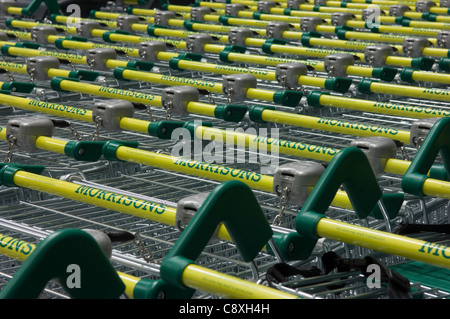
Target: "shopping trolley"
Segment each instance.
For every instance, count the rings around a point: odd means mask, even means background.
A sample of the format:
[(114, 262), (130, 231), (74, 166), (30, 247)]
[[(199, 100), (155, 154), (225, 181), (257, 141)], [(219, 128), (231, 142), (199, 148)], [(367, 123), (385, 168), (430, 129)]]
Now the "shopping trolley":
[[(197, 2), (187, 6), (163, 1), (150, 8), (148, 3), (111, 2), (74, 22), (53, 3), (45, 20), (32, 19), (38, 1), (22, 8), (7, 0), (0, 3), (1, 91), (0, 146), (5, 160), (2, 166), (1, 226), (7, 251), (26, 244), (39, 257), (40, 247), (75, 229), (107, 237), (109, 257), (104, 261), (115, 287), (113, 298), (185, 298), (204, 299), (227, 298), (369, 299), (403, 298), (444, 299), (449, 297), (448, 271), (448, 205), (446, 137), (448, 111), (448, 51), (445, 32), (439, 31), (448, 14), (444, 6), (424, 9), (425, 3), (409, 9), (395, 5), (375, 31), (366, 24), (367, 5), (347, 3), (339, 9), (334, 2), (267, 1)], [(15, 298), (29, 282), (21, 275), (34, 266), (27, 255), (5, 256), (2, 260), (3, 297)], [(79, 298), (60, 282), (48, 282), (39, 298)], [(373, 282), (369, 267), (376, 267), (381, 275)], [(232, 216), (246, 212), (251, 216), (225, 218), (224, 206)], [(86, 291), (101, 299), (103, 291)], [(421, 25), (420, 34), (411, 34), (415, 25)], [(85, 232), (74, 231), (73, 235), (85, 239)], [(378, 244), (390, 236), (393, 243)], [(417, 246), (408, 248), (407, 239)]]

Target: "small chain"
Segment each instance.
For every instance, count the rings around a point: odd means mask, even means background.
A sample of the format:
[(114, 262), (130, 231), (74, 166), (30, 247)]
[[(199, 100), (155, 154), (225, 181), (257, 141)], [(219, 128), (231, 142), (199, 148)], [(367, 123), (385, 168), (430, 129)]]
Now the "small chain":
[(30, 73), (30, 82), (34, 82), (35, 76), (35, 68), (31, 68)]
[(215, 101), (213, 96), (210, 91), (209, 93), (208, 91), (208, 99), (210, 104), (215, 104)]
[(148, 263), (150, 263), (153, 258), (152, 254), (148, 248), (146, 247), (144, 242), (141, 237), (139, 233), (134, 233), (135, 238), (134, 238), (133, 242), (140, 251), (141, 257)]
[(229, 87), (226, 93), (227, 95), (227, 104), (230, 104), (232, 101), (232, 96), (233, 88), (230, 87), (230, 89)]
[(94, 59), (87, 59), (87, 63), (90, 68), (91, 71), (95, 70), (94, 69)]
[(273, 221), (273, 225), (278, 226), (280, 226), (282, 221), (283, 214), (286, 208), (289, 198), (290, 190), (288, 187), (284, 187), (281, 194), (279, 207), (280, 209), (279, 214), (275, 217)]
[(14, 146), (16, 142), (17, 138), (15, 136), (11, 135), (8, 138), (8, 151), (4, 161), (6, 163), (10, 163), (12, 160)]
[(94, 141), (98, 140), (99, 136), (99, 132), (101, 127), (102, 119), (102, 118), (98, 116), (96, 117), (95, 118), (95, 131), (93, 133), (92, 137), (92, 141)]
[(78, 140), (82, 140), (82, 138), (74, 126), (73, 123), (70, 123), (69, 126), (69, 128), (74, 137)]
[(148, 106), (146, 108), (146, 113), (147, 113), (149, 117), (149, 121), (151, 122), (153, 121), (153, 117), (152, 113), (151, 108), (152, 107)]
[(404, 145), (403, 144), (400, 148), (400, 150), (402, 154), (403, 160), (405, 160), (409, 161), (410, 159), (406, 151), (406, 149)]
[(166, 116), (166, 120), (170, 120), (172, 113), (173, 102), (172, 101), (168, 101), (167, 104), (167, 106), (166, 111), (167, 109)]
[(14, 81), (14, 78), (9, 70), (6, 70), (6, 73), (10, 81)]

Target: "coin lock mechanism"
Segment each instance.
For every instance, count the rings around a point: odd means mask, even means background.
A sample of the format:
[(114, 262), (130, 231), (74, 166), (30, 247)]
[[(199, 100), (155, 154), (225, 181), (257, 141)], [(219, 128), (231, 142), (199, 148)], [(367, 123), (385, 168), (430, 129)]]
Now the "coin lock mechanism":
[(354, 65), (355, 59), (353, 55), (344, 53), (339, 53), (337, 54), (331, 54), (326, 56), (324, 60), (324, 68), (326, 72), (327, 72), (329, 76), (338, 77), (346, 77), (347, 73), (346, 71), (348, 66)]
[(163, 108), (167, 110), (168, 116), (169, 118), (172, 114), (179, 116), (188, 116), (187, 106), (189, 102), (199, 102), (199, 92), (196, 88), (189, 86), (175, 86), (166, 88), (162, 91), (161, 101)]
[(270, 13), (271, 9), (277, 6), (276, 2), (274, 1), (258, 1), (257, 4), (257, 11), (264, 13)]
[(297, 205), (302, 206), (305, 202), (325, 170), (325, 167), (319, 163), (311, 161), (297, 161), (281, 165), (275, 170), (273, 181), (273, 189), (276, 195), (280, 197), (288, 190), (289, 194), (287, 202), (293, 205)]
[(445, 8), (450, 8), (450, 0), (440, 0), (439, 5), (440, 7)]
[(419, 149), (424, 140), (429, 132), (433, 126), (439, 119), (440, 118), (428, 118), (424, 119), (421, 119), (413, 122), (411, 126), (410, 133), (410, 144)]
[(365, 153), (374, 173), (377, 175), (384, 173), (386, 163), (388, 159), (396, 157), (397, 147), (396, 143), (392, 140), (388, 138), (377, 136), (370, 137), (365, 137), (354, 140), (349, 145), (361, 149)]
[(430, 8), (435, 7), (436, 5), (436, 3), (432, 1), (426, 0), (420, 0), (422, 1), (417, 1), (415, 4), (415, 11), (418, 12), (427, 13), (425, 12), (430, 12)]
[(76, 28), (77, 35), (88, 38), (92, 37), (92, 30), (97, 29), (101, 29), (101, 26), (99, 22), (91, 20), (80, 20), (77, 27)]
[(114, 49), (110, 48), (94, 48), (86, 51), (86, 56), (87, 64), (91, 67), (89, 68), (101, 71), (106, 71), (110, 69), (105, 65), (107, 65), (107, 61), (110, 59), (116, 59), (117, 57), (117, 53)]
[(305, 64), (299, 63), (281, 63), (276, 66), (275, 78), (280, 85), (284, 87), (289, 89), (293, 89), (299, 87), (299, 80), (301, 76), (307, 75), (308, 68)]
[(300, 30), (303, 32), (315, 32), (316, 30), (318, 25), (320, 25), (324, 23), (323, 19), (319, 17), (302, 17), (300, 21)]
[(186, 46), (187, 50), (193, 53), (201, 54), (205, 53), (204, 46), (207, 44), (211, 44), (213, 41), (213, 37), (207, 34), (191, 34), (187, 36), (186, 41)]
[(228, 39), (230, 44), (245, 46), (247, 38), (249, 38), (253, 36), (253, 32), (249, 29), (241, 28), (233, 28), (228, 31)]
[(303, 4), (307, 4), (307, 1), (305, 0), (288, 0), (287, 3), (287, 8), (292, 9), (299, 10), (299, 6)]
[(150, 62), (155, 62), (159, 61), (158, 57), (158, 53), (167, 51), (167, 46), (164, 42), (158, 41), (145, 41), (139, 43), (138, 48), (139, 56), (144, 60)]
[(375, 67), (382, 67), (386, 65), (386, 58), (393, 55), (394, 51), (392, 47), (388, 45), (384, 44), (381, 44), (377, 45), (370, 45), (365, 48), (364, 54), (364, 58), (365, 60), (370, 66)]
[(427, 38), (423, 37), (417, 37), (413, 38), (404, 38), (402, 45), (403, 53), (405, 55), (409, 57), (415, 58), (416, 57), (422, 57), (423, 53), (423, 49), (429, 46), (430, 44), (429, 40)]
[(283, 38), (283, 34), (284, 32), (289, 30), (290, 28), (289, 24), (285, 22), (277, 21), (275, 22), (271, 22), (267, 23), (266, 28), (266, 36), (269, 38), (281, 39)]
[(178, 18), (177, 17), (175, 12), (171, 11), (170, 11), (159, 10), (155, 12), (154, 17), (154, 22), (156, 25), (165, 26), (169, 26), (169, 20), (174, 19)]
[[(209, 195), (209, 192), (204, 192), (185, 197), (178, 201), (177, 204), (175, 219), (175, 226), (181, 231), (183, 231), (201, 207)], [(218, 240), (218, 233), (219, 225), (211, 239), (210, 243)]]
[(27, 59), (27, 73), (31, 76), (32, 80), (45, 81), (51, 79), (48, 75), (49, 69), (59, 69), (60, 65), (60, 62), (58, 58), (49, 56), (38, 56), (36, 57), (31, 57)]
[(229, 102), (232, 100), (244, 100), (246, 97), (248, 89), (252, 88), (256, 88), (257, 84), (257, 80), (255, 76), (250, 74), (234, 74), (228, 75), (223, 76), (223, 80), (222, 89), (224, 94), (227, 95)]
[(204, 16), (210, 14), (211, 14), (211, 9), (207, 7), (192, 7), (190, 11), (190, 16), (191, 20), (197, 21), (200, 22), (204, 22), (205, 20)]
[(110, 132), (121, 132), (120, 123), (121, 119), (125, 117), (132, 118), (134, 115), (134, 105), (130, 102), (122, 100), (112, 99), (105, 101), (99, 101), (95, 102), (93, 108), (92, 113), (92, 117), (95, 124), (100, 117), (100, 125), (105, 131)]
[(225, 14), (226, 16), (237, 17), (239, 14), (239, 12), (245, 10), (245, 6), (243, 4), (235, 3), (225, 4)]
[(31, 40), (36, 43), (37, 43), (44, 45), (51, 43), (48, 40), (48, 36), (52, 35), (56, 35), (58, 34), (57, 29), (51, 26), (35, 26), (31, 28), (30, 33)]
[(404, 13), (407, 12), (411, 10), (408, 5), (403, 5), (399, 4), (401, 5), (391, 5), (389, 8), (389, 15), (392, 16), (404, 16)]
[(116, 20), (117, 22), (117, 28), (120, 30), (128, 32), (133, 32), (132, 24), (138, 24), (141, 22), (138, 16), (132, 15), (119, 15)]
[(354, 15), (348, 12), (333, 12), (331, 16), (331, 24), (335, 26), (343, 26), (347, 24), (347, 22), (353, 19), (354, 19)]
[(438, 47), (449, 49), (450, 49), (450, 31), (448, 30), (439, 30), (436, 39), (436, 43)]
[(39, 136), (44, 136), (51, 137), (53, 133), (54, 126), (52, 121), (48, 118), (41, 116), (31, 116), (29, 117), (17, 118), (9, 120), (6, 127), (6, 139), (8, 140), (13, 137), (15, 141), (14, 140), (14, 145), (20, 150), (27, 152), (33, 152), (38, 150), (36, 147), (36, 141)]

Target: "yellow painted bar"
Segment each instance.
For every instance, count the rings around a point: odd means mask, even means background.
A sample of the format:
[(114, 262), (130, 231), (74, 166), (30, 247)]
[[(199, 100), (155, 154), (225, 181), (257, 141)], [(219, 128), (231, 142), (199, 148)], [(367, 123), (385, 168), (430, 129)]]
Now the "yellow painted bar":
[(418, 71), (414, 71), (412, 74), (412, 80), (417, 81), (430, 82), (435, 83), (450, 84), (450, 74), (433, 72)]
[[(184, 270), (182, 276), (182, 283), (187, 286), (201, 291), (205, 291), (228, 298), (259, 299), (298, 299), (299, 297), (281, 291), (232, 276), (226, 275), (222, 273), (204, 268), (194, 264), (189, 264)], [(229, 311), (232, 311), (230, 307)]]
[(262, 112), (262, 120), (272, 122), (279, 123), (301, 127), (326, 131), (357, 136), (381, 136), (398, 140), (406, 144), (410, 144), (410, 133), (406, 131), (389, 128), (349, 122), (340, 120), (320, 118), (271, 110), (267, 109)]
[(57, 139), (49, 137), (43, 136), (37, 136), (35, 144), (36, 148), (53, 152), (61, 154), (65, 154), (64, 150), (67, 143), (67, 141)]
[(148, 128), (149, 122), (147, 121), (142, 120), (133, 118), (123, 117), (120, 121), (119, 125), (121, 129), (126, 130), (137, 132), (141, 133), (148, 134)]
[(370, 249), (431, 264), (449, 269), (450, 267), (450, 248), (443, 245), (428, 242), (394, 234), (366, 228), (337, 221), (326, 218), (323, 218), (318, 222), (316, 231), (318, 236), (356, 245)]
[(445, 89), (431, 88), (427, 88), (415, 87), (403, 85), (395, 85), (377, 82), (372, 82), (370, 85), (370, 91), (374, 93), (392, 94), (395, 95), (404, 96), (434, 100), (443, 101), (450, 101), (450, 91)]
[(16, 15), (21, 15), (22, 13), (22, 9), (24, 8), (20, 7), (8, 7), (7, 11), (9, 14)]
[(0, 102), (10, 106), (28, 110), (33, 111), (64, 117), (87, 122), (92, 122), (92, 111), (85, 109), (78, 108), (70, 106), (42, 101), (34, 100), (29, 99), (5, 94), (0, 94)]
[(273, 192), (273, 176), (262, 175), (254, 172), (240, 170), (193, 160), (188, 160), (167, 155), (144, 151), (122, 146), (118, 146), (116, 154), (118, 159), (169, 170), (205, 178), (218, 181), (238, 180), (245, 183), (251, 188), (268, 192)]
[(35, 249), (36, 245), (18, 239), (13, 237), (7, 236), (9, 235), (0, 234), (0, 254), (20, 261), (25, 261)]
[(19, 170), (14, 174), (13, 179), (15, 185), (63, 197), (101, 207), (162, 223), (174, 226), (175, 220), (176, 209), (174, 208), (124, 195), (86, 186), (80, 185)]
[(3, 69), (7, 70), (14, 73), (27, 74), (27, 68), (25, 64), (19, 64), (10, 62), (6, 62), (0, 61), (0, 68)]
[(348, 108), (348, 109), (392, 115), (420, 119), (436, 117), (446, 117), (450, 116), (450, 111), (444, 109), (423, 107), (403, 104), (395, 103), (374, 101), (330, 95), (326, 94), (322, 94), (319, 99), (319, 103), (324, 106), (342, 108)]
[(387, 160), (385, 166), (384, 171), (387, 173), (397, 174), (400, 175), (404, 175), (409, 167), (411, 163), (411, 162), (398, 159), (392, 159), (392, 158)]
[(12, 46), (8, 48), (8, 54), (25, 57), (44, 56), (53, 56), (58, 58), (67, 60), (73, 63), (87, 65), (86, 58), (87, 57), (72, 54), (64, 53), (59, 52), (45, 51), (34, 49), (24, 48)]
[(207, 140), (214, 140), (221, 143), (231, 143), (239, 147), (255, 149), (263, 148), (268, 151), (275, 151), (284, 154), (322, 161), (330, 162), (332, 159), (339, 151), (338, 149), (330, 148), (321, 146), (271, 138), (263, 137), (257, 135), (230, 130), (224, 130), (203, 126), (198, 126), (195, 131), (196, 137)]
[(48, 74), (47, 72), (48, 77), (52, 78), (53, 77), (69, 77), (71, 70), (58, 69), (50, 68), (52, 69), (48, 69)]
[(427, 178), (424, 183), (423, 186), (422, 190), (423, 194), (430, 196), (439, 197), (443, 198), (450, 199), (450, 183), (430, 178)]
[(385, 61), (387, 65), (392, 65), (406, 67), (411, 67), (411, 59), (408, 59), (404, 57), (398, 56), (388, 56)]
[(59, 85), (62, 90), (68, 91), (88, 94), (110, 98), (126, 100), (132, 102), (142, 103), (146, 105), (149, 105), (161, 107), (161, 97), (153, 94), (145, 93), (137, 91), (126, 90), (115, 88), (111, 88), (92, 84), (83, 82), (83, 83), (74, 81), (66, 80), (60, 80)]

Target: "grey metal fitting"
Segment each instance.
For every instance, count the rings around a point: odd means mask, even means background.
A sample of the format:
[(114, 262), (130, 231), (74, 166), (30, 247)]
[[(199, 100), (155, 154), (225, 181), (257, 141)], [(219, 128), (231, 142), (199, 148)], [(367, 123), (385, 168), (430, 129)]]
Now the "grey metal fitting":
[(312, 32), (316, 31), (317, 26), (323, 24), (324, 22), (324, 20), (322, 18), (318, 17), (302, 17), (300, 23), (300, 30), (303, 32)]
[(225, 14), (226, 16), (237, 17), (239, 14), (239, 12), (245, 10), (245, 5), (237, 3), (232, 3), (230, 4), (226, 4), (225, 7)]
[(412, 10), (406, 5), (391, 5), (389, 9), (389, 15), (392, 16), (403, 16), (405, 12)]
[(92, 114), (92, 118), (95, 124), (99, 117), (101, 119), (100, 124), (101, 128), (108, 132), (119, 132), (123, 129), (120, 128), (120, 122), (122, 118), (127, 117), (132, 118), (134, 115), (134, 106), (131, 102), (123, 100), (113, 99), (111, 100), (99, 101), (95, 102), (93, 107)]
[(169, 87), (164, 89), (162, 93), (161, 99), (161, 103), (164, 109), (168, 110), (172, 114), (182, 116), (188, 115), (187, 106), (189, 102), (199, 102), (199, 91), (195, 87), (187, 86), (175, 86), (173, 87)]
[(246, 44), (246, 39), (252, 37), (254, 32), (249, 29), (241, 28), (233, 28), (229, 30), (228, 35), (229, 43), (236, 45), (240, 45), (245, 46)]
[(410, 144), (419, 149), (422, 143), (433, 126), (439, 119), (440, 118), (428, 118), (424, 119), (421, 119), (413, 122), (410, 129)]
[(57, 29), (51, 26), (35, 26), (31, 28), (30, 33), (31, 40), (36, 43), (40, 44), (45, 45), (49, 43), (48, 38), (49, 35), (57, 35)]
[(331, 16), (331, 25), (337, 26), (341, 26), (346, 25), (348, 21), (354, 19), (354, 15), (348, 12), (333, 12)]
[(40, 81), (45, 81), (51, 79), (48, 75), (49, 69), (58, 69), (60, 66), (60, 62), (58, 58), (50, 56), (38, 56), (36, 57), (31, 57), (27, 59), (27, 73), (34, 79)]
[(428, 39), (424, 37), (413, 37), (415, 38), (407, 37), (409, 38), (404, 38), (402, 45), (403, 54), (409, 57), (422, 57), (423, 55), (423, 49), (431, 45)]
[(299, 78), (302, 76), (307, 75), (308, 68), (305, 64), (301, 63), (281, 63), (276, 66), (275, 78), (281, 86), (291, 89), (299, 87)]
[(368, 46), (365, 48), (364, 57), (365, 60), (370, 66), (375, 67), (382, 67), (386, 65), (385, 61), (388, 56), (392, 56), (394, 54), (394, 50), (391, 46), (384, 44), (380, 44), (378, 45), (372, 45)]
[(110, 48), (94, 48), (86, 51), (86, 59), (87, 63), (91, 68), (92, 69), (103, 71), (109, 70), (106, 65), (108, 60), (111, 59), (116, 59), (117, 57), (117, 53), (114, 49)]
[(302, 206), (305, 202), (325, 170), (325, 167), (319, 163), (310, 161), (296, 161), (281, 165), (275, 170), (273, 181), (273, 190), (277, 196), (281, 197), (283, 193), (283, 189), (288, 188), (289, 190), (288, 201), (290, 204)]
[(326, 72), (327, 72), (329, 76), (338, 77), (346, 77), (347, 73), (346, 71), (347, 67), (355, 64), (355, 59), (353, 55), (344, 53), (338, 54), (331, 54), (326, 56), (324, 60), (324, 68)]
[(26, 152), (30, 152), (37, 151), (36, 144), (36, 139), (40, 136), (44, 136), (51, 137), (53, 134), (54, 125), (52, 121), (48, 118), (43, 116), (29, 116), (31, 117), (16, 118), (9, 120), (7, 124), (6, 131), (6, 135), (7, 141), (12, 135), (15, 139), (15, 145), (18, 149)]
[(450, 31), (448, 30), (439, 30), (436, 39), (436, 43), (438, 47), (450, 49)]
[(356, 147), (362, 150), (365, 154), (375, 174), (378, 175), (384, 173), (386, 163), (388, 159), (396, 157), (397, 147), (396, 143), (392, 140), (388, 138), (377, 136), (367, 137), (359, 138), (351, 142), (350, 146)]
[(361, 14), (361, 20), (364, 21), (366, 21), (377, 11), (373, 8), (364, 8), (366, 9), (362, 9)]
[(191, 34), (187, 36), (186, 41), (186, 46), (187, 50), (193, 53), (203, 54), (205, 52), (204, 50), (204, 46), (213, 42), (213, 37), (207, 34)]
[(5, 32), (1, 31), (0, 32), (0, 41), (8, 41), (8, 36)]
[(439, 6), (442, 7), (446, 8), (450, 8), (450, 0), (440, 0)]
[(264, 13), (270, 13), (271, 9), (277, 6), (276, 2), (274, 1), (258, 1), (257, 4), (257, 11)]
[(190, 11), (190, 16), (191, 20), (202, 22), (204, 22), (205, 21), (204, 16), (210, 14), (211, 14), (211, 9), (207, 7), (192, 7)]
[(177, 204), (175, 219), (175, 226), (181, 231), (183, 231), (201, 207), (204, 202), (208, 196), (210, 192), (203, 192), (205, 193), (200, 193), (188, 196), (179, 200)]
[(272, 38), (281, 39), (283, 38), (283, 34), (284, 32), (289, 30), (290, 28), (289, 24), (285, 22), (279, 21), (274, 21), (276, 22), (271, 22), (267, 23), (266, 28), (266, 34), (267, 38)]
[(138, 46), (139, 56), (144, 60), (150, 62), (155, 62), (159, 60), (158, 58), (158, 54), (159, 52), (163, 52), (167, 50), (167, 46), (164, 42), (160, 41), (143, 41), (145, 42), (140, 42)]
[(314, 0), (314, 5), (319, 6), (319, 5), (321, 6), (325, 6), (327, 1), (329, 0)]
[(13, 0), (0, 0), (0, 16), (5, 17), (10, 15), (8, 12), (8, 8), (17, 6), (17, 2)]
[(155, 12), (154, 17), (154, 23), (157, 25), (165, 26), (169, 26), (169, 20), (174, 19), (177, 17), (175, 12), (171, 11), (169, 11), (159, 10)]
[(108, 235), (101, 231), (93, 229), (81, 229), (91, 235), (97, 243), (108, 258), (111, 258), (112, 254), (112, 244), (111, 240), (108, 236)]
[(248, 89), (252, 88), (256, 88), (257, 83), (257, 79), (254, 75), (248, 74), (233, 74), (231, 75), (227, 75), (223, 76), (223, 80), (222, 89), (224, 94), (228, 96), (232, 100), (242, 100), (246, 99)]
[(421, 12), (425, 13), (426, 12), (430, 12), (430, 8), (435, 7), (436, 5), (436, 3), (432, 1), (426, 0), (421, 0), (416, 2), (415, 7), (416, 12)]
[(117, 23), (117, 27), (120, 31), (121, 30), (128, 32), (133, 32), (132, 25), (134, 24), (138, 24), (141, 22), (138, 16), (132, 15), (121, 15), (116, 18)]
[(307, 0), (288, 0), (287, 3), (287, 8), (292, 9), (298, 10), (300, 5), (308, 3), (305, 1)]
[(92, 30), (95, 29), (101, 29), (101, 26), (99, 22), (91, 20), (80, 20), (78, 25), (76, 29), (77, 34), (80, 36), (88, 38), (92, 37)]

